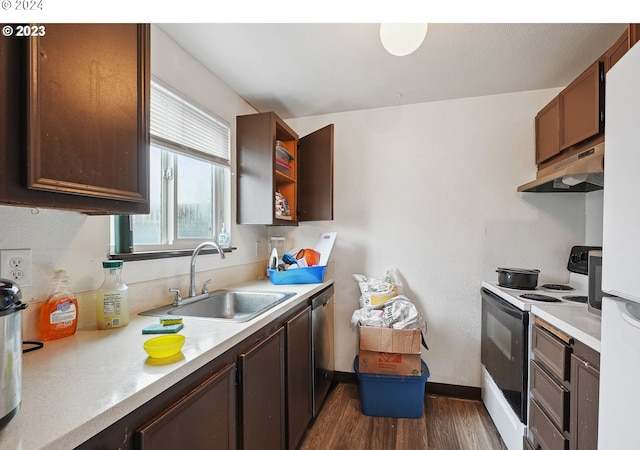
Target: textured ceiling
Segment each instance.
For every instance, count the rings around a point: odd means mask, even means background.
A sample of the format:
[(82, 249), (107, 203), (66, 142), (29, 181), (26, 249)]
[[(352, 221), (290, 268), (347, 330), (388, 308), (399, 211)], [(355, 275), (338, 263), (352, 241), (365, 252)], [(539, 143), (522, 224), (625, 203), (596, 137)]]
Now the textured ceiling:
[(388, 54), (379, 42), (379, 24), (301, 24), (297, 23), (183, 24), (158, 24), (160, 28), (258, 111), (274, 111), (284, 118), (299, 117), (347, 111), (559, 87), (564, 87), (609, 48), (624, 31), (626, 24), (499, 23), (491, 24), (461, 24), (437, 23), (429, 25), (427, 36), (421, 47), (410, 56), (398, 57)]

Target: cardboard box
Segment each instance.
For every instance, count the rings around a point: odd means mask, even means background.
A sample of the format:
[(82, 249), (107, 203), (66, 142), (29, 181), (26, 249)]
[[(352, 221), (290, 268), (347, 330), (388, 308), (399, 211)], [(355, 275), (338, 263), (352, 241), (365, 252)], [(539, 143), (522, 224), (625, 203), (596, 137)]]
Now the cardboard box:
[(417, 376), (421, 375), (421, 331), (417, 329), (396, 329), (360, 326), (358, 365), (359, 372), (368, 373), (394, 375), (412, 375)]

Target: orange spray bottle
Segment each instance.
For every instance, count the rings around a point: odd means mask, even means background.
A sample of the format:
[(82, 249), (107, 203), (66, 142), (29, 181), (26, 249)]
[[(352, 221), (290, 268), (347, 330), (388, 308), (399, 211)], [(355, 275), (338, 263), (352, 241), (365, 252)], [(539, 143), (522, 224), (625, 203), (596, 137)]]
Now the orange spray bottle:
[(46, 302), (42, 305), (40, 313), (40, 338), (45, 341), (58, 339), (69, 336), (74, 334), (76, 330), (78, 321), (78, 306), (77, 299), (72, 287), (70, 278), (64, 270), (58, 270), (50, 282), (48, 296)]

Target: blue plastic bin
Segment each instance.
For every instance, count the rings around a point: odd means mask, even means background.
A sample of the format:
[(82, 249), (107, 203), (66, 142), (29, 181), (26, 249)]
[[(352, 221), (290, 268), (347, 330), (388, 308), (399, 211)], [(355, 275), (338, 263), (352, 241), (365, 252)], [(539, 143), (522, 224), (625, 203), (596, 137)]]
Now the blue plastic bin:
[(354, 369), (359, 381), (362, 414), (369, 416), (404, 418), (422, 418), (425, 396), (425, 385), (429, 375), (429, 370), (425, 362), (421, 361), (422, 374), (418, 376), (403, 376), (363, 373), (358, 371), (358, 356), (354, 360)]
[(302, 284), (321, 283), (323, 280), (326, 266), (311, 266), (313, 267), (291, 269), (284, 271), (276, 271), (268, 268), (268, 273), (272, 284), (278, 285), (285, 284)]

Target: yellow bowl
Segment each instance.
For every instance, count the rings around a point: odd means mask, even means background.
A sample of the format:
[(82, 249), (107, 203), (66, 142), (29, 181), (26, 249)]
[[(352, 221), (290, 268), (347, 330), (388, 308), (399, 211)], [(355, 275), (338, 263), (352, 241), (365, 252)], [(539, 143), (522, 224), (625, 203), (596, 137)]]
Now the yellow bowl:
[(144, 349), (149, 356), (153, 358), (166, 358), (177, 354), (183, 346), (185, 341), (185, 336), (178, 334), (174, 334), (170, 335), (166, 335), (155, 337), (144, 342)]

